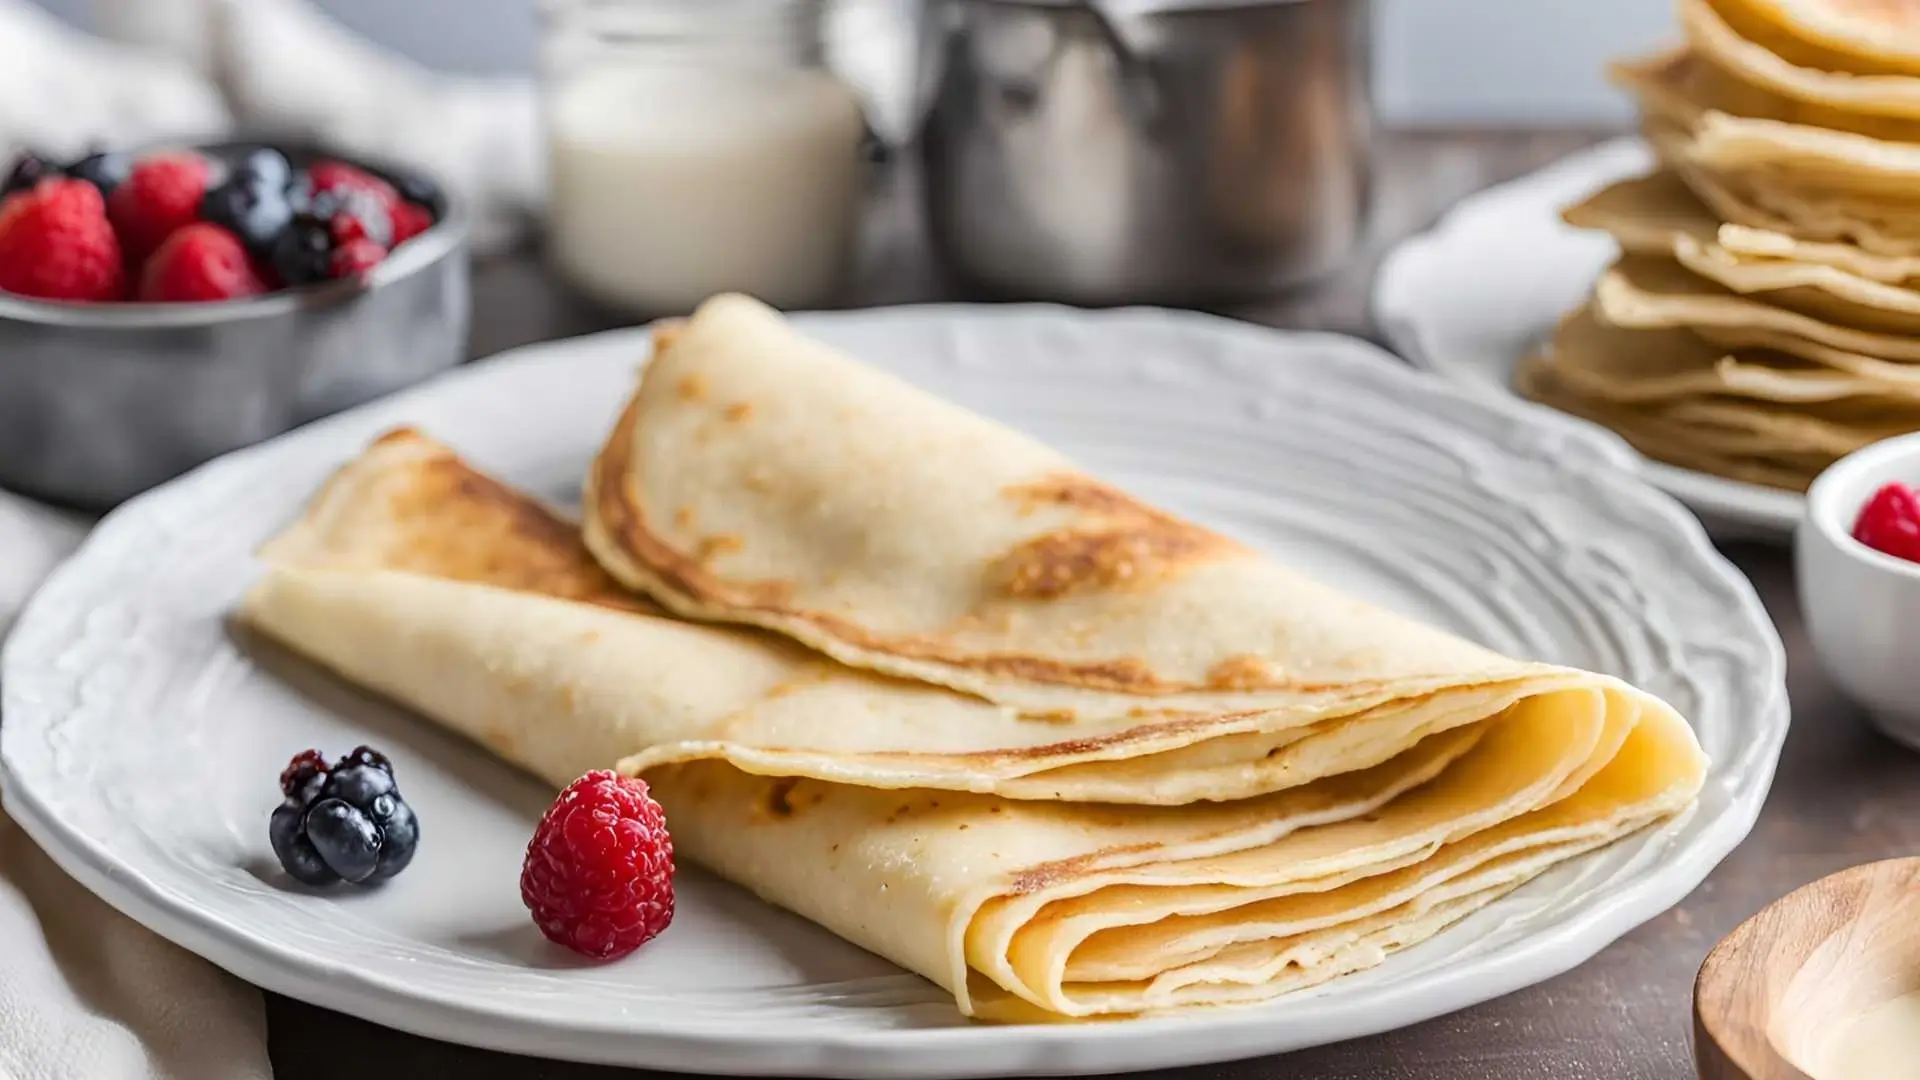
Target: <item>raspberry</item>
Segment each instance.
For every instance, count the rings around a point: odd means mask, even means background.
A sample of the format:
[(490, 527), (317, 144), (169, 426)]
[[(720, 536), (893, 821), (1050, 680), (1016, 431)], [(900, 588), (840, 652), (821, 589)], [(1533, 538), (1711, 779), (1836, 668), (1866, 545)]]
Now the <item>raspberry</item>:
[(394, 210), (392, 216), (392, 242), (395, 247), (409, 239), (429, 229), (434, 223), (433, 211), (415, 202), (403, 201)]
[(625, 956), (663, 931), (672, 920), (674, 908), (672, 847), (661, 807), (650, 797), (645, 782), (602, 770), (588, 773), (566, 789), (543, 817), (530, 841), (521, 878), (521, 898), (548, 939), (598, 960)]
[(360, 238), (345, 242), (335, 249), (331, 257), (331, 276), (338, 278), (352, 276), (370, 270), (385, 259), (387, 250), (371, 240)]
[(339, 195), (362, 194), (372, 197), (391, 217), (404, 204), (404, 200), (393, 186), (385, 180), (363, 169), (338, 161), (327, 160), (314, 163), (308, 170), (309, 187), (312, 194), (334, 193)]
[(329, 768), (324, 756), (318, 749), (309, 749), (295, 756), (280, 774), (280, 784), (283, 795), (289, 798), (300, 796), (314, 779), (324, 777)]
[(259, 295), (268, 289), (256, 272), (244, 246), (236, 235), (216, 224), (197, 222), (175, 232), (147, 262), (139, 285), (138, 300), (150, 302), (191, 302), (224, 300)]
[(208, 160), (190, 152), (148, 157), (137, 162), (126, 179), (108, 196), (108, 212), (131, 266), (139, 268), (174, 231), (199, 219), (201, 204), (213, 177)]
[(1852, 535), (1857, 540), (1871, 548), (1892, 556), (1913, 562), (1920, 562), (1920, 497), (1904, 483), (1892, 482), (1879, 489), (1862, 510), (1855, 523)]
[(121, 248), (107, 217), (105, 202), (93, 184), (68, 178), (51, 178), (40, 181), (29, 191), (15, 193), (0, 204), (0, 291), (54, 300), (98, 302), (118, 300), (124, 296), (125, 283)]

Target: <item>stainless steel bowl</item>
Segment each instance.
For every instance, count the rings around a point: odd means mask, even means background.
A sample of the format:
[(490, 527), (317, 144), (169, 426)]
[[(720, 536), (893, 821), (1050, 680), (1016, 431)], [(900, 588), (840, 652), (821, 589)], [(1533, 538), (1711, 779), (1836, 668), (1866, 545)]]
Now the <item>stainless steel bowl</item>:
[(1366, 0), (1219, 0), (1218, 6), (1153, 9), (1062, 0), (931, 0), (922, 56), (925, 115), (921, 138), (930, 228), (948, 267), (965, 283), (998, 295), (1089, 303), (1208, 303), (1257, 297), (1320, 276), (1337, 267), (1359, 240), (1366, 218), (1372, 120)]
[(373, 270), (364, 289), (351, 281), (223, 303), (82, 305), (42, 302), (0, 293), (0, 487), (82, 508), (104, 509), (221, 454), (268, 438), (314, 418), (378, 397), (460, 363), (465, 357), (470, 308), (466, 225), (456, 204), (433, 228), (402, 245)]

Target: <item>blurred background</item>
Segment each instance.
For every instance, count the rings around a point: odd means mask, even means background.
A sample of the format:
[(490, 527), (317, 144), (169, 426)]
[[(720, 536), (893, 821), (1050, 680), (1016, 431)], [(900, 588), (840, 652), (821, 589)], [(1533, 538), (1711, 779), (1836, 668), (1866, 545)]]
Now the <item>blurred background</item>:
[(92, 278), (66, 273), (86, 262), (28, 225), (0, 232), (0, 380), (0, 487), (90, 508), (107, 507), (204, 460), (502, 348), (677, 315), (718, 292), (747, 292), (781, 308), (851, 307), (951, 298), (1197, 307), (1279, 323), (1367, 333), (1367, 278), (1385, 248), (1467, 193), (1634, 123), (1629, 99), (1607, 83), (1606, 62), (1677, 38), (1670, 0), (682, 0), (0, 0), (0, 193), (57, 220), (55, 189), (98, 188), (102, 257)]
[[(1375, 88), (1383, 121), (1413, 125), (1496, 123), (1530, 124), (1624, 122), (1631, 114), (1625, 99), (1605, 86), (1601, 68), (1607, 58), (1634, 53), (1673, 35), (1669, 0), (1620, 0), (1598, 4), (1582, 0), (1377, 0)], [(535, 0), (316, 0), (318, 6), (352, 29), (417, 61), (445, 70), (496, 74), (532, 72), (537, 52), (538, 22)], [(142, 5), (164, 7), (170, 0), (36, 0), (66, 20), (83, 25), (99, 12), (115, 15)], [(848, 4), (892, 7), (912, 0), (841, 0)]]

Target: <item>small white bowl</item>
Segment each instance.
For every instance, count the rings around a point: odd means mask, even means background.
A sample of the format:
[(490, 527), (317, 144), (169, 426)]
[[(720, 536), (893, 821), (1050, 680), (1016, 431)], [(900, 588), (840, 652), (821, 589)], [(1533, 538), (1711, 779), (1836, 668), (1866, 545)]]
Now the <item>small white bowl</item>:
[(1801, 605), (1814, 649), (1824, 668), (1845, 693), (1862, 705), (1882, 732), (1908, 746), (1920, 750), (1920, 564), (1886, 555), (1851, 538), (1857, 514), (1880, 487), (1897, 479), (1920, 489), (1920, 433), (1878, 442), (1843, 458), (1820, 475), (1809, 490), (1806, 511), (1796, 530), (1796, 575)]

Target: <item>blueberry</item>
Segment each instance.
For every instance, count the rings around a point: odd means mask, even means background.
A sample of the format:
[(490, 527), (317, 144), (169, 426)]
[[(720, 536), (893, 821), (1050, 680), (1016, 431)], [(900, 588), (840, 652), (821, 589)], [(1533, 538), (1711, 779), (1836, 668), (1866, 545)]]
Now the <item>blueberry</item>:
[(93, 183), (101, 192), (103, 196), (111, 194), (128, 176), (132, 167), (132, 161), (124, 154), (97, 152), (85, 156), (64, 168), (67, 175)]
[(310, 284), (328, 279), (331, 275), (333, 244), (332, 235), (326, 220), (304, 212), (295, 212), (287, 225), (272, 241), (268, 256), (268, 262), (286, 285), (295, 286)]
[(289, 800), (276, 809), (271, 818), (269, 832), (271, 845), (282, 867), (295, 879), (310, 885), (321, 886), (338, 882), (339, 876), (320, 855), (305, 832), (306, 807), (296, 800)]
[(292, 169), (286, 156), (280, 151), (271, 147), (260, 146), (252, 148), (239, 155), (234, 172), (236, 176), (244, 175), (252, 177), (272, 188), (282, 192), (286, 190), (292, 178)]
[(47, 160), (31, 152), (23, 152), (15, 160), (4, 180), (0, 182), (0, 199), (15, 192), (32, 188), (42, 179), (57, 173), (58, 169)]
[(418, 821), (410, 806), (395, 793), (380, 795), (374, 800), (369, 815), (382, 834), (381, 846), (376, 869), (372, 880), (385, 880), (398, 874), (410, 864), (415, 853), (419, 836)]
[(364, 811), (371, 811), (376, 799), (394, 793), (396, 787), (391, 771), (369, 764), (352, 764), (344, 762), (334, 768), (320, 797), (340, 799)]
[(223, 183), (208, 190), (202, 198), (200, 213), (202, 219), (226, 227), (234, 233), (257, 258), (268, 258), (294, 218), (294, 211), (286, 195), (284, 181), (242, 169), (236, 172)]
[(308, 810), (305, 820), (306, 834), (313, 847), (328, 866), (344, 880), (354, 883), (364, 882), (374, 874), (377, 868), (381, 844), (380, 832), (368, 814), (340, 799), (323, 798)]

